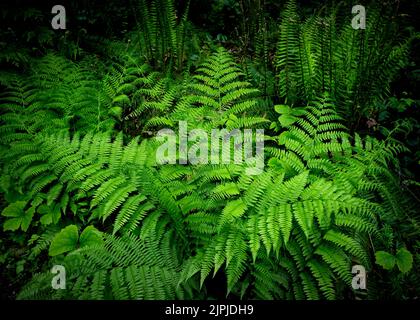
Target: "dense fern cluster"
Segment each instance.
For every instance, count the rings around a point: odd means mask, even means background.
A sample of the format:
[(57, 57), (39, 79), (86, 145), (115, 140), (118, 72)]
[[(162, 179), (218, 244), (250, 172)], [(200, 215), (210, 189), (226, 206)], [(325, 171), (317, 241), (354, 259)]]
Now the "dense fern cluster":
[[(104, 60), (89, 54), (76, 62), (52, 53), (40, 58), (33, 58), (33, 67), (21, 73), (2, 72), (0, 79), (4, 91), (1, 95), (0, 132), (0, 185), (4, 202), (2, 217), (3, 230), (8, 234), (23, 234), (30, 259), (48, 257), (17, 296), (21, 299), (194, 299), (233, 297), (248, 299), (337, 299), (367, 296), (352, 289), (352, 265), (363, 265), (369, 273), (378, 271), (376, 251), (405, 246), (406, 232), (418, 237), (420, 220), (413, 197), (402, 188), (398, 155), (410, 150), (391, 137), (383, 140), (355, 133), (347, 119), (356, 105), (367, 108), (387, 95), (391, 81), (406, 62), (412, 35), (400, 45), (389, 43), (383, 47), (379, 44), (389, 31), (374, 7), (365, 32), (360, 32), (343, 23), (338, 7), (313, 15), (302, 22), (296, 1), (289, 1), (282, 12), (275, 56), (271, 59), (266, 37), (254, 35), (258, 41), (255, 56), (263, 62), (241, 66), (230, 49), (214, 45), (207, 57), (195, 66), (189, 54), (195, 50), (197, 38), (187, 17), (188, 4), (182, 16), (168, 0), (138, 1), (137, 29), (128, 35), (133, 43), (103, 41)], [(265, 129), (264, 171), (256, 176), (247, 174), (247, 163), (185, 165), (181, 164), (160, 165), (155, 156), (160, 143), (155, 134), (161, 129), (177, 129), (180, 121), (186, 121), (189, 129)], [(50, 267), (58, 264), (66, 267), (66, 290), (52, 290)], [(382, 278), (373, 276), (368, 280), (368, 297), (375, 298)], [(214, 278), (224, 279), (225, 287), (214, 296), (212, 285)], [(411, 223), (407, 231), (398, 228), (403, 221)], [(260, 16), (259, 28), (267, 28), (267, 22)], [(420, 278), (414, 272), (410, 281), (417, 284)]]
[[(408, 64), (408, 54), (411, 42), (417, 35), (413, 34), (397, 42), (390, 36), (392, 27), (383, 16), (387, 9), (372, 7), (369, 11), (369, 17), (365, 31), (355, 30), (346, 16), (348, 23), (340, 23), (339, 7), (326, 8), (318, 15), (313, 15), (303, 21), (298, 12), (296, 1), (289, 1), (284, 11), (280, 31), (276, 61), (278, 71), (278, 79), (279, 93), (290, 105), (300, 101), (312, 101), (320, 91), (328, 91), (336, 99), (338, 111), (343, 115), (362, 112), (372, 112), (372, 105), (389, 93), (390, 84), (400, 69)], [(385, 38), (389, 39), (384, 43)]]

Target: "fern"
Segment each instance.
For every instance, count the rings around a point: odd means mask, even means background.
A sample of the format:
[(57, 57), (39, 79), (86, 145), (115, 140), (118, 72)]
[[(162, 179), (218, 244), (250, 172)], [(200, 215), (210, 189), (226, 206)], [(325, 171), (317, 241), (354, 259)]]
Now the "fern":
[[(210, 35), (196, 30), (188, 20), (189, 1), (183, 6), (170, 0), (141, 0), (136, 3), (134, 13), (135, 29), (113, 41), (90, 35), (84, 39), (98, 44), (94, 54), (76, 49), (74, 62), (52, 53), (39, 58), (30, 58), (25, 52), (15, 56), (6, 51), (0, 57), (16, 64), (28, 58), (31, 63), (26, 70), (1, 72), (0, 81), (3, 90), (0, 96), (0, 189), (2, 193), (2, 225), (5, 236), (30, 247), (26, 258), (42, 264), (33, 268), (34, 277), (18, 294), (19, 299), (195, 299), (209, 298), (216, 278), (225, 280), (224, 292), (227, 299), (340, 299), (362, 295), (352, 290), (352, 265), (362, 264), (371, 275), (367, 289), (374, 294), (383, 280), (374, 260), (377, 249), (395, 253), (406, 241), (411, 252), (416, 249), (407, 239), (418, 234), (418, 211), (402, 175), (398, 157), (408, 150), (390, 136), (382, 141), (354, 130), (361, 119), (375, 113), (376, 105), (390, 93), (390, 84), (408, 61), (409, 50), (415, 35), (405, 35), (398, 41), (399, 32), (382, 19), (383, 7), (370, 6), (367, 30), (353, 30), (343, 6), (326, 7), (304, 18), (296, 1), (286, 2), (278, 27), (261, 3), (239, 5), (242, 11), (256, 12), (255, 18), (242, 21), (243, 48), (237, 48), (237, 42), (218, 38), (227, 48), (215, 44)], [(186, 123), (187, 129), (230, 131), (237, 129), (265, 129), (264, 169), (256, 175), (249, 175), (250, 164), (246, 162), (190, 165), (182, 164), (161, 165), (155, 158), (161, 142), (154, 136), (161, 129), (176, 129)], [(52, 290), (49, 266), (63, 263), (67, 272), (67, 290)], [(406, 278), (416, 284), (418, 279), (411, 273)], [(226, 152), (232, 145), (223, 144)]]
[[(257, 178), (244, 176), (240, 168), (232, 167), (223, 175), (216, 175), (210, 181), (206, 177), (206, 167), (198, 169), (200, 179), (205, 179), (205, 184), (211, 182), (215, 184), (210, 200), (205, 195), (204, 205), (197, 206), (198, 216), (204, 218), (202, 211), (207, 210), (206, 228), (191, 223), (191, 231), (207, 244), (186, 262), (182, 280), (197, 278), (203, 286), (212, 268), (214, 274), (225, 264), (228, 280), (228, 293), (240, 290), (240, 283), (258, 281), (261, 276), (254, 280), (252, 276), (256, 271), (247, 274), (244, 265), (248, 265), (250, 270), (270, 261), (283, 261), (285, 270), (279, 276), (282, 280), (282, 288), (276, 291), (268, 284), (263, 288), (260, 283), (257, 290), (249, 294), (261, 298), (284, 298), (290, 287), (294, 286), (292, 297), (299, 299), (337, 298), (341, 293), (337, 291), (337, 281), (347, 287), (351, 285), (351, 263), (360, 263), (371, 269), (370, 249), (365, 247), (364, 238), (377, 236), (378, 221), (384, 213), (385, 205), (373, 202), (371, 194), (357, 190), (370, 178), (355, 172), (351, 161), (362, 158), (368, 162), (370, 151), (352, 145), (350, 137), (330, 102), (326, 99), (314, 108), (309, 107), (298, 115), (293, 123), (279, 137), (280, 146), (284, 145), (286, 153), (280, 153), (280, 159), (274, 157), (270, 162), (273, 166)], [(381, 153), (383, 158), (375, 157), (385, 171), (391, 155), (382, 146)], [(291, 153), (296, 154), (295, 158), (283, 156)], [(290, 165), (291, 158), (300, 164)], [(240, 232), (241, 228), (246, 228), (247, 234)], [(254, 261), (254, 265), (249, 265), (248, 261)], [(312, 147), (306, 149), (305, 143)], [(371, 167), (365, 161), (366, 168)], [(318, 161), (323, 166), (315, 165)], [(282, 138), (287, 134), (288, 139)], [(213, 235), (210, 239), (207, 234)]]
[[(173, 121), (187, 121), (189, 125), (197, 127), (198, 126), (206, 130), (224, 127), (228, 129), (235, 128), (248, 128), (260, 125), (268, 121), (263, 117), (255, 117), (247, 114), (253, 111), (258, 107), (258, 99), (255, 99), (260, 92), (256, 89), (252, 88), (251, 84), (243, 79), (244, 74), (229, 54), (224, 48), (220, 47), (217, 51), (210, 56), (201, 66), (193, 77), (193, 83), (187, 86), (188, 91), (191, 93), (177, 104), (176, 108), (170, 118)], [(189, 114), (187, 118), (184, 115)]]
[(74, 299), (170, 299), (179, 298), (184, 299), (190, 297), (195, 287), (186, 285), (178, 286), (179, 268), (174, 247), (164, 247), (170, 244), (163, 239), (159, 244), (149, 237), (145, 239), (141, 239), (135, 236), (126, 236), (119, 238), (108, 235), (104, 239), (104, 244), (100, 246), (96, 245), (76, 250), (67, 255), (64, 263), (67, 275), (65, 292), (61, 293), (51, 289), (50, 284), (51, 280), (47, 273), (34, 278), (33, 282), (27, 285), (18, 297), (20, 299), (40, 299), (48, 297)]
[[(389, 94), (389, 86), (400, 69), (407, 65), (409, 48), (416, 35), (405, 35), (403, 41), (396, 41), (398, 34), (392, 23), (388, 23), (382, 18), (386, 7), (372, 6), (368, 8), (369, 14), (368, 22), (364, 31), (354, 30), (347, 17), (344, 21), (339, 16), (347, 7), (339, 5), (323, 10), (303, 21), (298, 12), (298, 7), (295, 0), (287, 1), (285, 9), (283, 10), (276, 56), (276, 60), (279, 94), (287, 104), (306, 103), (314, 100), (319, 92), (327, 91), (335, 101), (342, 115), (359, 114), (367, 115), (371, 112), (370, 108), (376, 101), (380, 101)], [(384, 44), (384, 38), (390, 39)]]

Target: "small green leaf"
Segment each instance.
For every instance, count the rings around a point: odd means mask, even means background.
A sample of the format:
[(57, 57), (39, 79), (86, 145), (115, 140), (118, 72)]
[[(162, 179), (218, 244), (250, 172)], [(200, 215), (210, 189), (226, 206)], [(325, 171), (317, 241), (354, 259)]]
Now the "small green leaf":
[(292, 115), (288, 114), (282, 114), (278, 119), (280, 123), (283, 127), (287, 127), (291, 125), (298, 120), (298, 118)]
[(273, 122), (271, 123), (269, 128), (272, 129), (276, 130), (278, 127), (276, 122)]
[(29, 227), (30, 224), (32, 220), (35, 210), (32, 210), (30, 208), (22, 218), (21, 227), (22, 230), (26, 232)]
[(48, 225), (52, 223), (52, 216), (50, 208), (46, 205), (43, 205), (38, 208), (38, 213), (42, 214), (42, 217), (40, 219), (41, 224), (44, 225)]
[(43, 215), (40, 219), (41, 224), (44, 225), (48, 225), (52, 223), (52, 218), (51, 214), (45, 214), (47, 215)]
[(3, 226), (3, 230), (6, 231), (8, 230), (13, 231), (17, 230), (20, 226), (23, 231), (25, 231), (28, 229), (33, 217), (34, 210), (29, 209), (26, 213), (24, 209), (26, 205), (27, 201), (17, 201), (12, 203), (8, 206), (2, 211), (2, 215), (8, 217), (12, 217), (12, 219), (6, 220)]
[(52, 223), (56, 224), (60, 219), (61, 217), (61, 213), (60, 209), (59, 204), (54, 205), (53, 209), (51, 207), (44, 204), (37, 209), (38, 213), (42, 214), (40, 221), (43, 225), (48, 225)]
[(49, 256), (55, 256), (75, 249), (77, 245), (78, 237), (78, 231), (77, 226), (73, 225), (69, 225), (60, 231), (54, 238), (50, 246), (49, 251)]
[(23, 210), (26, 205), (26, 201), (17, 201), (15, 202), (10, 204), (2, 211), (2, 215), (8, 217), (21, 217), (24, 213), (24, 211)]
[(102, 243), (102, 237), (101, 232), (94, 227), (93, 226), (89, 226), (84, 229), (80, 236), (80, 247), (91, 246)]
[(413, 263), (413, 257), (411, 253), (406, 249), (404, 248), (400, 248), (397, 252), (395, 258), (396, 258), (396, 262), (398, 267), (401, 272), (405, 273), (411, 270)]
[(274, 108), (277, 113), (282, 114), (289, 114), (291, 113), (291, 109), (290, 106), (284, 105), (275, 105)]
[(14, 231), (18, 229), (20, 227), (21, 223), (21, 219), (19, 218), (13, 218), (6, 220), (4, 224), (3, 225), (3, 230), (6, 231)]
[(296, 107), (292, 109), (291, 114), (295, 116), (302, 116), (306, 114), (306, 109), (302, 107)]
[(396, 261), (395, 257), (391, 254), (387, 252), (383, 251), (377, 251), (375, 254), (376, 259), (376, 263), (384, 268), (384, 269), (389, 270), (393, 269), (395, 265)]

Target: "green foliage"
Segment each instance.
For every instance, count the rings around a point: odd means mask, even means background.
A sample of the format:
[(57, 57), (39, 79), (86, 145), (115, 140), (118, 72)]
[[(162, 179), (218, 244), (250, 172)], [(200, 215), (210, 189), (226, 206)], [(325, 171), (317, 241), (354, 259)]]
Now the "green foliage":
[(69, 225), (58, 233), (54, 238), (49, 249), (49, 256), (53, 256), (67, 252), (75, 249), (78, 239), (78, 231), (76, 225)]
[(300, 102), (310, 102), (321, 92), (328, 91), (336, 102), (338, 110), (342, 115), (352, 116), (352, 121), (357, 121), (357, 117), (361, 115), (366, 116), (369, 112), (372, 105), (387, 96), (390, 90), (390, 85), (400, 70), (408, 65), (408, 55), (411, 42), (415, 39), (416, 35), (405, 35), (397, 41), (398, 33), (394, 24), (383, 18), (384, 11), (391, 9), (372, 6), (368, 8), (368, 17), (365, 30), (354, 30), (348, 18), (344, 19), (340, 17), (342, 11), (349, 8), (344, 5), (333, 6), (307, 18), (302, 20), (295, 0), (290, 0), (283, 11), (280, 27), (280, 35), (276, 55), (276, 63), (278, 80), (279, 94), (288, 104), (293, 105)]
[(183, 12), (176, 12), (174, 0), (154, 0), (150, 1), (144, 0), (140, 0), (137, 4), (135, 16), (138, 30), (133, 35), (134, 45), (138, 46), (142, 55), (152, 64), (163, 65), (174, 65), (177, 69), (181, 69), (185, 61), (192, 52), (190, 51), (193, 44), (193, 39), (196, 35), (191, 32), (192, 27), (188, 22), (189, 1), (188, 0)]
[(257, 98), (259, 91), (244, 79), (244, 74), (239, 66), (235, 63), (230, 55), (224, 48), (220, 47), (196, 70), (196, 74), (192, 78), (192, 83), (186, 86), (189, 94), (177, 104), (173, 113), (170, 118), (173, 121), (187, 121), (189, 126), (202, 128), (206, 130), (225, 127), (229, 130), (235, 128), (251, 128), (269, 121), (263, 117), (251, 116), (254, 113), (258, 114), (259, 102)]
[(400, 248), (397, 252), (395, 256), (387, 252), (383, 251), (379, 251), (375, 253), (376, 259), (376, 263), (382, 266), (384, 269), (391, 270), (397, 265), (399, 270), (404, 273), (408, 272), (412, 268), (413, 260), (412, 254), (405, 248)]
[[(104, 235), (104, 244), (90, 243), (83, 248), (71, 251), (64, 259), (64, 265), (69, 276), (66, 280), (66, 290), (55, 291), (48, 285), (52, 277), (47, 274), (35, 276), (33, 282), (23, 289), (18, 298), (23, 299), (30, 298), (41, 298), (52, 297), (56, 299), (168, 299), (191, 297), (194, 287), (186, 284), (182, 286), (177, 285), (179, 274), (179, 266), (175, 248), (168, 240), (167, 236), (160, 241), (150, 237), (140, 238), (133, 235), (129, 235), (122, 237), (116, 237), (109, 235)], [(77, 240), (77, 230), (73, 230), (73, 240)], [(83, 232), (79, 240), (82, 241)]]
[[(369, 8), (367, 30), (353, 30), (342, 7), (323, 8), (303, 18), (298, 1), (287, 1), (278, 23), (266, 10), (280, 6), (269, 1), (216, 2), (210, 6), (222, 11), (225, 6), (244, 14), (237, 42), (222, 34), (213, 41), (211, 35), (200, 33), (188, 19), (189, 2), (177, 5), (171, 0), (141, 0), (134, 3), (133, 16), (117, 11), (123, 22), (135, 20), (135, 29), (121, 31), (118, 37), (84, 36), (99, 45), (77, 51), (70, 60), (57, 52), (50, 52), (35, 58), (24, 52), (1, 60), (20, 66), (19, 54), (31, 64), (25, 69), (8, 69), (0, 73), (0, 151), (1, 225), (5, 244), (23, 251), (13, 261), (9, 250), (2, 259), (14, 262), (13, 269), (25, 277), (19, 281), (18, 299), (203, 299), (207, 298), (276, 299), (311, 299), (378, 298), (389, 294), (401, 298), (418, 296), (418, 238), (420, 234), (415, 174), (409, 181), (402, 174), (410, 171), (401, 159), (413, 152), (396, 138), (408, 126), (398, 122), (391, 132), (381, 128), (382, 135), (374, 135), (379, 124), (373, 121), (378, 114), (384, 122), (394, 112), (403, 113), (416, 107), (416, 99), (391, 97), (391, 83), (408, 63), (408, 52), (415, 35), (406, 33), (400, 42), (395, 41), (396, 30), (388, 26), (376, 7)], [(180, 121), (186, 121), (187, 129), (218, 130), (264, 129), (264, 169), (257, 175), (248, 175), (249, 163), (160, 165), (156, 160), (157, 149), (162, 145), (155, 135), (161, 129), (177, 129)], [(363, 265), (369, 273), (367, 294), (352, 290), (352, 265)], [(58, 263), (66, 267), (66, 290), (52, 290), (50, 268)], [(360, 126), (362, 117), (372, 117), (368, 131)], [(409, 288), (405, 294), (397, 284), (398, 280)], [(225, 279), (225, 286), (213, 287), (219, 279)], [(250, 12), (256, 13), (251, 20), (244, 16)]]
[[(84, 138), (43, 134), (34, 138), (30, 155), (18, 142), (11, 145), (10, 153), (17, 160), (6, 167), (6, 172), (19, 178), (17, 189), (22, 190), (33, 211), (45, 216), (47, 210), (61, 210), (65, 215), (68, 211), (80, 222), (89, 221), (122, 235), (140, 232), (140, 238), (164, 232), (172, 224), (172, 231), (166, 236), (171, 243), (178, 243), (176, 253), (180, 262), (172, 271), (159, 269), (166, 265), (143, 266), (142, 262), (117, 266), (109, 264), (101, 274), (96, 267), (91, 290), (86, 278), (78, 278), (75, 289), (83, 297), (105, 297), (101, 290), (110, 285), (113, 298), (144, 297), (145, 279), (137, 273), (157, 273), (157, 279), (169, 279), (167, 272), (177, 272), (178, 276), (171, 276), (171, 288), (192, 283), (201, 288), (209, 281), (207, 276), (225, 270), (227, 279), (227, 294), (239, 294), (251, 298), (333, 299), (340, 296), (337, 283), (349, 287), (351, 283), (351, 263), (360, 263), (370, 269), (370, 248), (363, 245), (370, 236), (377, 236), (379, 219), (387, 210), (394, 209), (395, 199), (388, 193), (380, 193), (390, 188), (382, 177), (393, 177), (387, 170), (393, 155), (401, 149), (392, 143), (383, 143), (370, 139), (351, 138), (329, 99), (326, 95), (314, 104), (303, 109), (290, 108), (284, 105), (275, 108), (280, 114), (279, 123), (272, 125), (281, 132), (270, 138), (278, 144), (268, 149), (272, 156), (264, 173), (256, 177), (245, 175), (246, 165), (204, 165), (189, 169), (176, 166), (156, 168), (153, 158), (157, 145), (152, 139), (135, 139), (125, 145), (121, 133), (111, 140), (109, 133), (86, 134)], [(241, 74), (225, 50), (219, 49), (198, 71), (195, 82), (187, 87), (193, 94), (180, 101), (169, 119), (178, 119), (182, 107), (194, 112), (187, 119), (206, 129), (213, 126), (230, 128), (248, 126), (266, 119), (230, 123), (222, 120), (233, 114), (244, 117), (249, 109), (257, 105), (255, 100), (243, 100), (247, 95), (258, 93), (245, 82), (236, 81)], [(77, 242), (83, 248), (88, 227), (79, 238), (76, 225), (69, 225), (56, 235), (50, 244), (49, 255), (54, 256), (77, 249)], [(157, 297), (175, 297), (165, 295), (159, 281), (150, 285)], [(212, 122), (206, 122), (199, 114), (213, 114)], [(126, 281), (140, 286), (127, 291)], [(250, 284), (246, 288), (240, 287), (243, 282)], [(270, 277), (261, 275), (264, 269)]]
[(100, 103), (104, 94), (100, 89), (100, 82), (85, 63), (74, 63), (56, 55), (51, 54), (34, 61), (33, 69), (29, 74), (19, 75), (2, 74), (2, 84), (7, 88), (0, 97), (2, 104), (2, 112), (0, 120), (6, 125), (2, 125), (2, 142), (7, 143), (14, 141), (28, 139), (30, 135), (43, 131), (49, 133), (60, 131), (67, 132), (68, 128), (74, 131), (85, 132), (89, 130), (111, 130), (114, 124), (113, 117), (108, 117), (105, 106)]
[(102, 237), (99, 231), (92, 226), (88, 226), (81, 234), (79, 239), (79, 236), (77, 226), (73, 225), (69, 225), (60, 231), (54, 238), (51, 243), (49, 250), (49, 256), (55, 256), (76, 249), (77, 244), (79, 243), (81, 249), (86, 246), (93, 246), (96, 244), (101, 244), (102, 240)]
[(28, 228), (33, 216), (33, 212), (25, 212), (24, 208), (26, 205), (26, 201), (17, 201), (12, 203), (8, 206), (2, 211), (2, 215), (9, 218), (5, 222), (3, 226), (3, 230), (9, 230), (14, 231), (20, 228), (25, 232)]

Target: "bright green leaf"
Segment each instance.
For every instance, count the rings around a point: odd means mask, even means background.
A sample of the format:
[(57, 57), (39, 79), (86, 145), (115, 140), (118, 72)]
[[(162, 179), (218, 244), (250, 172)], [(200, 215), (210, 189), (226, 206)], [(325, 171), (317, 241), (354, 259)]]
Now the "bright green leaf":
[(291, 125), (299, 119), (295, 117), (295, 116), (287, 114), (282, 114), (278, 119), (280, 123), (283, 127), (287, 127)]
[(34, 210), (28, 210), (24, 216), (22, 217), (21, 228), (22, 230), (26, 232), (29, 227), (30, 224), (32, 220), (34, 214)]
[(13, 203), (8, 206), (3, 210), (2, 215), (8, 217), (14, 217), (11, 219), (9, 219), (4, 223), (3, 228), (4, 231), (8, 230), (13, 231), (17, 230), (20, 226), (23, 231), (25, 231), (28, 229), (33, 217), (34, 210), (29, 209), (26, 213), (24, 209), (26, 205), (27, 201), (18, 201)]
[(26, 205), (27, 202), (25, 201), (17, 201), (15, 202), (10, 204), (2, 211), (2, 215), (8, 217), (20, 217), (24, 215), (24, 210), (23, 210)]
[(376, 259), (376, 263), (381, 266), (385, 269), (388, 270), (392, 270), (390, 269), (394, 268), (396, 261), (395, 257), (391, 254), (387, 252), (383, 251), (377, 251), (375, 254)]
[(396, 258), (396, 262), (398, 267), (401, 272), (405, 273), (411, 270), (413, 263), (413, 257), (411, 253), (406, 249), (404, 248), (400, 248), (397, 252), (395, 258)]
[(73, 225), (69, 225), (60, 231), (54, 238), (50, 246), (49, 251), (49, 256), (55, 256), (75, 249), (77, 245), (78, 237), (78, 231), (77, 226)]
[(12, 218), (7, 220), (6, 220), (4, 224), (3, 225), (3, 230), (6, 231), (14, 231), (18, 229), (20, 227), (21, 223), (21, 218)]
[(291, 113), (291, 109), (290, 106), (284, 105), (275, 105), (274, 108), (277, 113), (282, 114), (289, 114)]
[(80, 247), (91, 246), (102, 243), (102, 237), (101, 232), (96, 229), (96, 228), (92, 226), (87, 226), (81, 234), (80, 237)]

